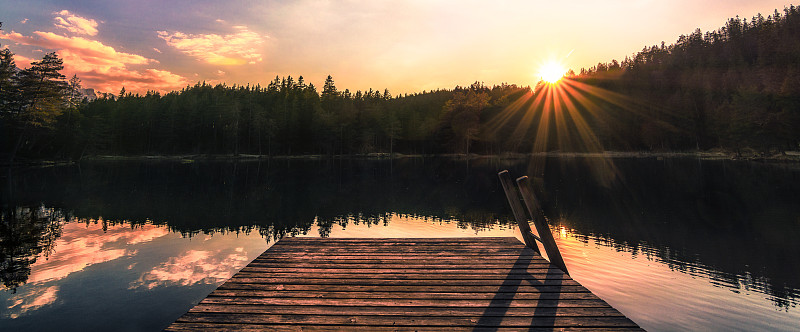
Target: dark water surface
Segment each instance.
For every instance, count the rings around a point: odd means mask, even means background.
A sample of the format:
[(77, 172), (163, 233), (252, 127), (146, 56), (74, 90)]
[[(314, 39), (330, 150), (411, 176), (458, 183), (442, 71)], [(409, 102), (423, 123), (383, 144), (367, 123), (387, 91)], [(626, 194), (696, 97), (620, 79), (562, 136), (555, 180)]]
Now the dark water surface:
[(538, 161), (485, 159), (462, 160), (413, 158), (394, 160), (283, 160), (236, 162), (85, 162), (75, 166), (6, 170), (1, 176), (2, 219), (0, 226), (0, 330), (18, 331), (53, 330), (158, 330), (165, 327), (282, 236), (383, 237), (518, 236), (496, 175), (499, 170), (510, 169), (514, 175), (531, 174), (572, 277), (648, 330), (796, 330), (800, 324), (800, 173), (797, 166), (714, 160), (637, 158), (549, 158)]

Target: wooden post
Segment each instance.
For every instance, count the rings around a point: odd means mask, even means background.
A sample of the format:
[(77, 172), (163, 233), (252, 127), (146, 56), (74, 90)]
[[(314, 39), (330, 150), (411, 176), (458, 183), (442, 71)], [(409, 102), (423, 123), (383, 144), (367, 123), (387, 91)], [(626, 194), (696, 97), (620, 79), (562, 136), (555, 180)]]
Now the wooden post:
[(504, 170), (498, 173), (503, 189), (511, 207), (512, 212), (516, 220), (524, 241), (527, 246), (538, 253), (540, 252), (535, 239), (531, 231), (528, 221), (521, 203), (520, 202), (520, 198), (507, 170)]
[(522, 176), (516, 180), (523, 199), (531, 216), (539, 237), (551, 263), (560, 268), (564, 273), (568, 274), (567, 269), (556, 243), (548, 226), (540, 206), (530, 186), (528, 176)]

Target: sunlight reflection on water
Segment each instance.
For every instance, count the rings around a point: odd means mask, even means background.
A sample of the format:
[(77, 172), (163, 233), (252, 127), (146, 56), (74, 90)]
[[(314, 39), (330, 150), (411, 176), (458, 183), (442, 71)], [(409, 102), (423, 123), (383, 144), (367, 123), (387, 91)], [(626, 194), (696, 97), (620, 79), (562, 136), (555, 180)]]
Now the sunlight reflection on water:
[[(118, 317), (120, 308), (106, 309), (110, 301), (132, 296), (143, 297), (148, 293), (166, 300), (166, 290), (179, 289), (185, 294), (182, 308), (172, 310), (172, 316), (181, 314), (271, 245), (255, 232), (248, 234), (234, 232), (196, 235), (190, 239), (168, 231), (166, 227), (149, 224), (132, 226), (128, 224), (105, 225), (91, 222), (70, 222), (63, 225), (62, 233), (49, 257), (40, 256), (31, 267), (30, 279), (14, 293), (4, 292), (0, 297), (7, 309), (2, 318), (16, 321), (27, 316), (37, 317), (38, 323), (65, 320), (57, 313), (69, 305), (107, 313), (108, 317)], [(660, 249), (641, 244), (634, 249), (627, 244), (577, 232), (560, 223), (552, 230), (574, 279), (578, 281), (643, 327), (650, 330), (694, 330), (711, 329), (734, 330), (793, 329), (792, 320), (800, 321), (796, 296), (784, 307), (778, 307), (765, 290), (767, 283), (744, 276), (727, 277), (698, 263), (663, 260)], [(343, 217), (342, 222), (329, 228), (315, 224), (305, 233), (297, 236), (318, 237), (323, 228), (329, 237), (439, 237), (512, 236), (522, 239), (515, 228), (496, 223), (476, 228), (456, 220), (428, 219), (391, 213), (381, 219), (365, 222), (359, 217)], [(138, 319), (128, 313), (138, 305), (132, 300), (123, 310), (129, 321)], [(175, 318), (165, 314), (159, 327)], [(62, 290), (81, 287), (77, 297), (75, 292)], [(95, 284), (84, 284), (87, 279), (97, 280)], [(98, 292), (111, 293), (99, 297)], [(99, 320), (111, 325), (110, 320)]]
[(696, 263), (663, 260), (658, 249), (640, 244), (636, 255), (630, 246), (594, 236), (576, 233), (562, 224), (555, 227), (556, 240), (573, 278), (646, 329), (659, 331), (680, 330), (793, 330), (797, 328), (796, 322), (800, 322), (800, 313), (796, 309), (798, 302), (797, 289), (785, 308), (777, 307), (775, 300), (766, 290), (767, 285), (763, 280), (755, 282), (747, 276), (737, 276), (741, 282), (726, 282), (720, 279), (720, 273)]
[[(552, 228), (554, 235), (573, 278), (646, 329), (655, 331), (686, 330), (790, 330), (797, 328), (791, 320), (800, 321), (800, 313), (796, 309), (798, 302), (798, 291), (794, 290), (785, 308), (777, 307), (773, 296), (768, 295), (768, 283), (763, 280), (754, 280), (748, 276), (737, 276), (726, 280), (720, 272), (694, 262), (670, 261), (662, 259), (660, 249), (641, 244), (634, 250), (628, 245), (595, 236), (580, 234), (562, 224)], [(363, 223), (348, 223), (346, 227), (336, 226), (330, 229), (329, 237), (408, 237), (513, 236), (523, 241), (517, 229), (497, 224), (493, 227), (477, 229), (462, 225), (455, 221), (424, 221), (415, 217), (391, 215), (386, 226)], [(301, 236), (319, 237), (318, 228), (312, 227), (311, 231)]]

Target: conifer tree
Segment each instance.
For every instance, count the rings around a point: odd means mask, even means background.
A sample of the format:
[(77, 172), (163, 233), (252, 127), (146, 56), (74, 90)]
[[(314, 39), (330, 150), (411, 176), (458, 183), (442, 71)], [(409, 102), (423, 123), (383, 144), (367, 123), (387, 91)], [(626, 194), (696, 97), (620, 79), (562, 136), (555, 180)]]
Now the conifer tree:
[(30, 67), (19, 72), (15, 77), (15, 84), (18, 91), (19, 101), (10, 115), (10, 121), (17, 135), (17, 140), (10, 155), (10, 164), (25, 141), (26, 135), (36, 137), (38, 129), (51, 129), (57, 117), (61, 114), (66, 106), (67, 84), (64, 80), (65, 76), (60, 73), (63, 68), (63, 62), (54, 52), (45, 55), (41, 61), (32, 62)]
[[(16, 94), (14, 87), (14, 80), (17, 70), (15, 62), (13, 58), (14, 54), (7, 48), (0, 50), (0, 116), (5, 116), (10, 113), (13, 106), (14, 97)], [(2, 26), (2, 22), (0, 22), (0, 31)]]
[(332, 76), (328, 75), (326, 79), (323, 87), (322, 96), (323, 99), (328, 99), (334, 97), (338, 95), (337, 89), (332, 78)]
[(4, 115), (8, 112), (10, 112), (13, 107), (14, 97), (16, 94), (14, 87), (14, 78), (17, 70), (13, 56), (14, 54), (7, 48), (0, 51), (0, 114)]

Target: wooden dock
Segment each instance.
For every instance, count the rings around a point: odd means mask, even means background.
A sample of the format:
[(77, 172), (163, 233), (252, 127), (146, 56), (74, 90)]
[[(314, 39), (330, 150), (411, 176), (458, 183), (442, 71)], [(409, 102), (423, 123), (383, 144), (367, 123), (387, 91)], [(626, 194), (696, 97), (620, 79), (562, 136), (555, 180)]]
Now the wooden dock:
[(491, 330), (640, 330), (637, 325), (515, 238), (403, 238), (373, 239), (351, 238), (330, 239), (316, 238), (283, 238), (166, 329), (170, 331), (195, 330), (358, 330), (368, 331)]

